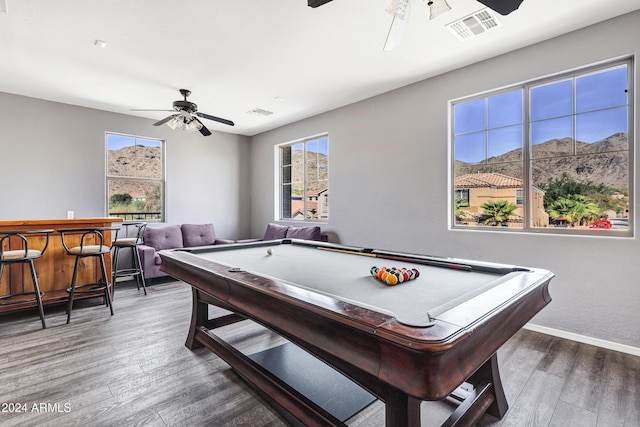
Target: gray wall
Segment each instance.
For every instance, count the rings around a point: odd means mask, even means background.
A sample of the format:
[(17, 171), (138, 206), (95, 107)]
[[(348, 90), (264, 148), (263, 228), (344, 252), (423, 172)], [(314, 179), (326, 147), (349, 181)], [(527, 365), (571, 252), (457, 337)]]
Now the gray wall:
[(166, 221), (172, 223), (194, 223), (213, 222), (218, 236), (232, 238), (247, 233), (250, 211), (248, 168), (249, 142), (248, 137), (216, 132), (206, 138), (197, 133), (176, 132), (167, 127), (153, 127), (152, 120), (7, 94), (0, 92), (0, 220), (65, 218), (67, 210), (74, 210), (76, 217), (102, 217), (106, 215), (105, 155), (105, 131), (165, 139), (167, 156), (166, 173), (167, 180)]
[[(251, 147), (251, 235), (258, 236), (264, 232), (265, 224), (274, 219), (274, 145), (323, 132), (329, 132), (331, 160), (330, 164), (331, 220), (322, 230), (334, 233), (342, 243), (405, 251), (524, 265), (549, 269), (557, 275), (551, 286), (553, 302), (531, 322), (545, 327), (640, 348), (640, 323), (638, 319), (640, 300), (640, 243), (637, 238), (595, 238), (494, 232), (454, 231), (448, 229), (447, 216), (448, 145), (447, 104), (449, 100), (637, 52), (640, 47), (640, 11), (480, 63), (253, 137)], [(637, 76), (635, 86), (640, 87)]]

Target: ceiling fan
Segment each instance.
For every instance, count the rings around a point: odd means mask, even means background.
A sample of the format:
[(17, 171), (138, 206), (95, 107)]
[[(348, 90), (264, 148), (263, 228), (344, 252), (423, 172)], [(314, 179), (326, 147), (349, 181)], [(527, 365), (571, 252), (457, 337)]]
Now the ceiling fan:
[(206, 114), (198, 112), (196, 104), (187, 100), (187, 97), (192, 93), (186, 89), (179, 90), (183, 96), (183, 100), (178, 100), (173, 102), (173, 110), (168, 110), (162, 109), (158, 110), (150, 109), (133, 109), (130, 111), (166, 111), (177, 112), (153, 124), (155, 126), (160, 126), (166, 124), (173, 129), (183, 129), (188, 132), (200, 131), (203, 136), (208, 136), (212, 134), (197, 117), (208, 119), (234, 127), (234, 122), (229, 120)]
[[(387, 7), (386, 11), (394, 17), (384, 46), (385, 51), (393, 50), (399, 45), (408, 22), (411, 9), (416, 0), (392, 0), (391, 4)], [(524, 0), (477, 0), (481, 3), (502, 15), (507, 15), (517, 9)], [(429, 7), (430, 13), (429, 19), (433, 19), (441, 14), (450, 10), (451, 8), (446, 0), (426, 0)]]

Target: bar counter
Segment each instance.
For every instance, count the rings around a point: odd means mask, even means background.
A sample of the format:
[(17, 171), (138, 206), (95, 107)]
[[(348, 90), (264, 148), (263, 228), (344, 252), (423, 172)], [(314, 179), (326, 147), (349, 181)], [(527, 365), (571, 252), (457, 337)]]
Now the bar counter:
[[(110, 227), (122, 221), (121, 217), (105, 218), (50, 219), (38, 220), (14, 220), (0, 221), (0, 231), (19, 230), (37, 230), (52, 229), (47, 249), (43, 257), (34, 261), (40, 289), (44, 293), (43, 302), (45, 306), (57, 303), (66, 302), (69, 296), (66, 290), (70, 285), (74, 267), (75, 257), (67, 255), (63, 247), (58, 229), (73, 228)], [(24, 284), (27, 290), (32, 290), (31, 278), (27, 266), (17, 264), (7, 266), (0, 281), (0, 295), (22, 292)], [(82, 267), (78, 275), (78, 283), (86, 283), (97, 282), (100, 277), (100, 269), (97, 259), (81, 259)], [(33, 308), (37, 306), (35, 300), (27, 303), (0, 306), (0, 314)], [(34, 248), (40, 248), (44, 243), (45, 235), (29, 237), (34, 240)], [(111, 278), (111, 255), (106, 255), (105, 259), (108, 277)], [(110, 244), (113, 237), (110, 231), (104, 232), (105, 243)], [(99, 292), (95, 294), (76, 295), (73, 300), (98, 296)], [(73, 236), (69, 236), (70, 244), (74, 244)], [(65, 234), (65, 240), (69, 237)]]

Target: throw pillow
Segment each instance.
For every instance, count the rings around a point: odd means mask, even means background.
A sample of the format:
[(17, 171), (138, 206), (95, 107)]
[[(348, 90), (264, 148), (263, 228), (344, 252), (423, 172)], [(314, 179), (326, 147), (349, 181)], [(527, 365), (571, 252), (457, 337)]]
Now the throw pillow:
[(147, 227), (144, 232), (143, 239), (145, 245), (150, 246), (157, 250), (179, 248), (183, 247), (182, 233), (179, 225), (168, 225), (170, 226), (152, 227)]
[(272, 223), (269, 223), (266, 230), (263, 240), (269, 240), (282, 239), (286, 238), (287, 231), (290, 227)]
[(183, 224), (181, 227), (184, 247), (190, 247), (211, 245), (215, 244), (215, 233), (213, 224)]

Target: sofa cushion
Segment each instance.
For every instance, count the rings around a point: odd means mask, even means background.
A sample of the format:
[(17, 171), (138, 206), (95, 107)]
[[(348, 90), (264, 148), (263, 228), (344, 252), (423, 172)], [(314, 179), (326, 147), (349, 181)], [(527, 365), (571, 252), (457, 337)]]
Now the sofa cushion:
[(190, 247), (211, 245), (215, 244), (215, 233), (213, 224), (183, 224), (181, 225), (183, 243), (184, 247)]
[(272, 223), (269, 223), (266, 230), (263, 240), (268, 240), (283, 239), (287, 237), (287, 231), (290, 227)]
[(143, 239), (145, 245), (150, 246), (157, 250), (180, 248), (184, 247), (181, 229), (179, 225), (167, 225), (169, 226), (153, 227), (147, 227), (144, 232)]
[(314, 226), (298, 227), (292, 226), (288, 228), (286, 234), (286, 238), (308, 240), (321, 241), (321, 230), (319, 226)]

